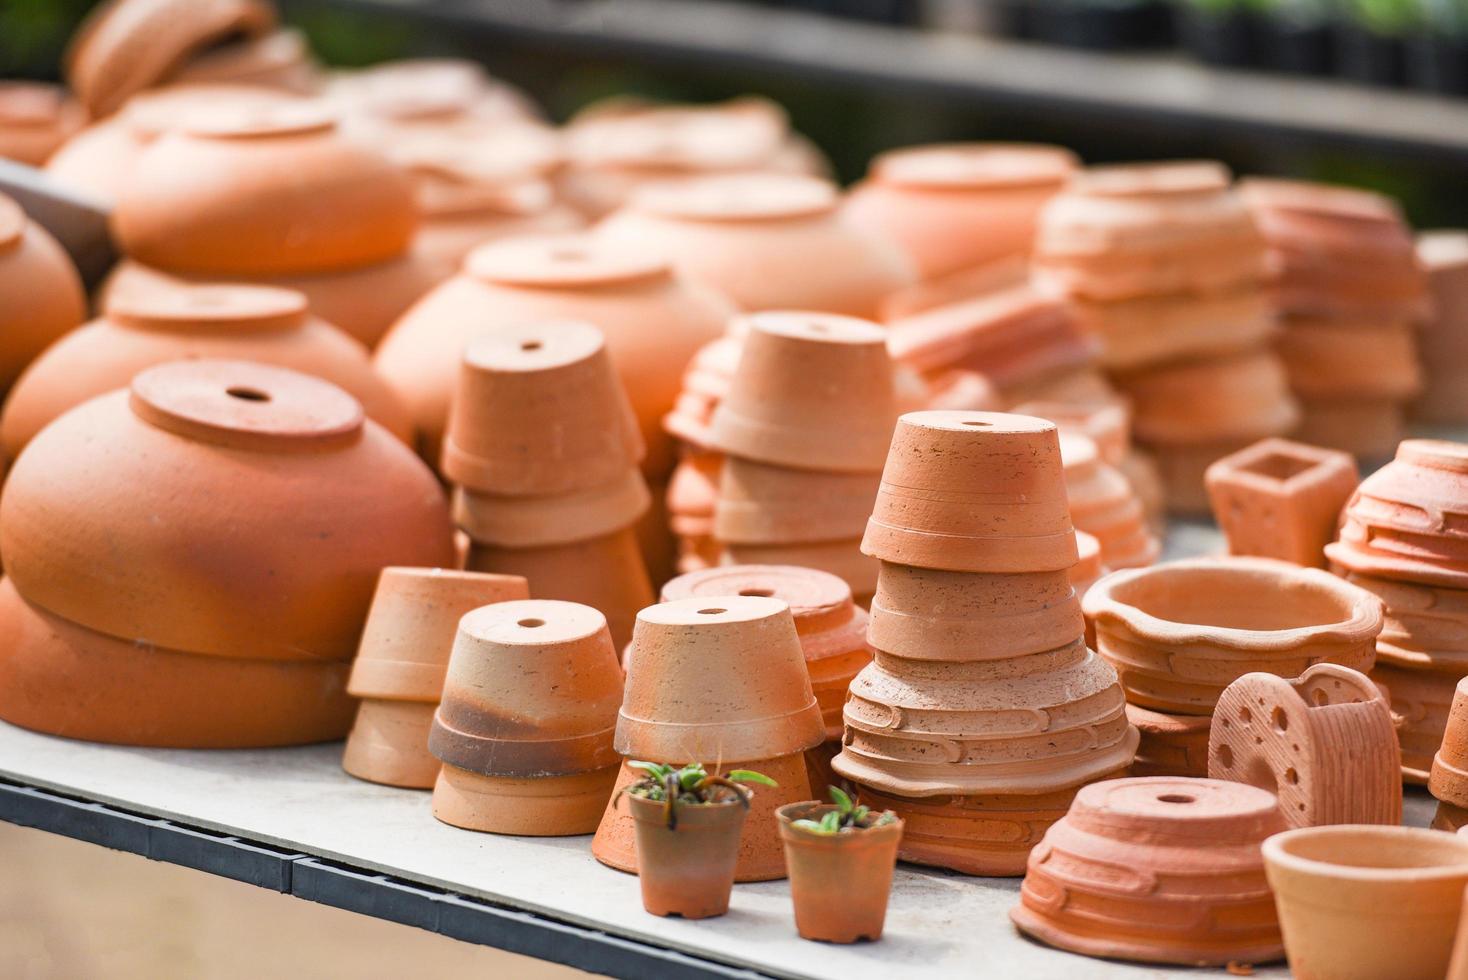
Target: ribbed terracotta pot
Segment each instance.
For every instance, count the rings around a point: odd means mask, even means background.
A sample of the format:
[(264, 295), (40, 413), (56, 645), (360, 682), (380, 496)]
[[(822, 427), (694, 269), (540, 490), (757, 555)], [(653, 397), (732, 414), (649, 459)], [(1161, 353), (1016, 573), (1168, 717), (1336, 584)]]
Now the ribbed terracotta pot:
[(337, 384), (360, 401), (367, 415), (405, 442), (412, 444), (411, 422), (397, 397), (372, 370), (367, 349), (328, 323), (308, 313), (305, 296), (294, 291), (254, 286), (187, 286), (113, 296), (104, 314), (57, 341), (29, 366), (7, 401), (0, 422), (0, 440), (11, 459), (51, 420), (90, 398), (124, 386), (141, 370), (166, 361), (203, 358), (241, 359), (291, 368)]
[(1326, 977), (1350, 980), (1385, 977), (1419, 980), (1444, 977), (1449, 962), (1468, 876), (1468, 839), (1417, 828), (1338, 826), (1295, 829), (1265, 840), (1263, 851), (1269, 882), (1274, 891), (1291, 969), (1302, 978)]
[(1381, 605), (1374, 596), (1324, 572), (1269, 559), (1213, 558), (1170, 562), (1149, 568), (1112, 573), (1089, 591), (1082, 606), (1096, 629), (1099, 653), (1116, 667), (1130, 702), (1164, 712), (1209, 715), (1225, 687), (1244, 674), (1259, 671), (1295, 677), (1310, 665), (1324, 661), (1369, 671), (1375, 659), (1375, 639), (1381, 628)]
[(1285, 822), (1291, 827), (1349, 824), (1400, 825), (1402, 817), (1401, 755), (1389, 704), (1365, 674), (1333, 664), (1315, 664), (1293, 681), (1265, 673), (1247, 674), (1226, 688), (1215, 709), (1209, 744), (1208, 774), (1215, 778), (1246, 782), (1276, 793)]
[(437, 568), (388, 567), (381, 572), (348, 684), (348, 693), (363, 700), (343, 754), (343, 769), (361, 779), (414, 788), (431, 789), (440, 767), (428, 749), (429, 729), (443, 689), (444, 676), (460, 618), (472, 609), (493, 603), (528, 598), (528, 585), (521, 577), (488, 575)]
[(726, 543), (721, 551), (720, 563), (724, 565), (791, 565), (810, 568), (831, 574), (843, 580), (851, 590), (856, 604), (864, 608), (869, 605), (877, 587), (879, 561), (862, 554), (860, 538), (845, 541), (784, 545), (749, 545)]
[(806, 802), (787, 805), (776, 812), (788, 867), (797, 929), (803, 939), (839, 943), (879, 940), (884, 926), (890, 888), (903, 827), (900, 820), (878, 826), (848, 830), (829, 835), (812, 833), (793, 824), (800, 819), (820, 820), (824, 813), (835, 811), (834, 805)]
[(1395, 721), (1401, 752), (1403, 781), (1412, 785), (1427, 785), (1434, 756), (1442, 744), (1455, 694), (1457, 675), (1450, 672), (1404, 668), (1395, 664), (1380, 662), (1370, 671), (1371, 679), (1386, 689)]
[(1342, 540), (1401, 559), (1424, 570), (1421, 581), (1429, 581), (1435, 565), (1451, 573), (1468, 564), (1468, 531), (1458, 526), (1464, 513), (1468, 513), (1468, 445), (1448, 441), (1412, 439), (1400, 443), (1393, 461), (1364, 480), (1345, 510), (1348, 527), (1342, 530)]
[[(1468, 348), (1465, 344), (1464, 313), (1468, 299), (1468, 233), (1456, 229), (1421, 232), (1417, 240), (1417, 258), (1426, 271), (1433, 314), (1418, 326), (1417, 343), (1424, 380), (1423, 390), (1409, 409), (1414, 419), (1437, 424), (1462, 424), (1468, 421), (1468, 396), (1465, 392), (1464, 373), (1468, 366)], [(1468, 958), (1463, 967), (1468, 971)]]
[(1009, 917), (1021, 931), (1048, 944), (1090, 956), (1200, 966), (1269, 962), (1283, 957), (1284, 949), (1259, 844), (1285, 827), (1270, 792), (1221, 780), (1171, 777), (1142, 777), (1112, 780), (1083, 787), (1065, 817), (1048, 830), (1043, 841), (1031, 853), (1019, 903)]
[(6, 309), (5, 328), (0, 337), (0, 391), (7, 390), (25, 368), (45, 347), (81, 323), (85, 317), (86, 299), (81, 280), (67, 253), (47, 231), (29, 219), (16, 202), (0, 193), (0, 308)]
[(1121, 472), (1101, 459), (1096, 444), (1086, 436), (1061, 432), (1060, 441), (1071, 518), (1076, 529), (1093, 535), (1101, 545), (1102, 560), (1112, 569), (1140, 567), (1154, 563), (1161, 553), (1161, 545), (1148, 525), (1144, 508), (1134, 489)]
[[(478, 608), (460, 619), (441, 700), (428, 741), (431, 752), (455, 772), (435, 786), (435, 816), (454, 825), (498, 833), (541, 835), (582, 834), (594, 831), (608, 800), (619, 760), (612, 746), (612, 733), (621, 696), (621, 674), (604, 616), (590, 607), (560, 601), (518, 600)], [(535, 780), (542, 792), (497, 794), (495, 779)], [(566, 795), (553, 786), (566, 783)]]
[(1343, 573), (1346, 580), (1378, 596), (1384, 603), (1384, 627), (1377, 641), (1378, 662), (1410, 669), (1438, 671), (1456, 676), (1468, 672), (1468, 591), (1378, 578), (1347, 571)]
[(711, 805), (685, 805), (677, 807), (677, 823), (669, 829), (664, 804), (624, 793), (635, 829), (644, 909), (652, 914), (697, 919), (714, 917), (726, 914), (736, 874), (741, 830), (750, 817), (743, 804), (735, 800)]
[(8, 81), (0, 84), (0, 157), (39, 168), (57, 148), (86, 123), (86, 112), (61, 86), (40, 82)]
[(625, 207), (603, 220), (595, 230), (597, 238), (615, 248), (662, 255), (690, 278), (718, 290), (744, 310), (815, 310), (861, 317), (876, 317), (883, 297), (916, 278), (912, 264), (895, 244), (856, 226), (838, 211), (839, 191), (827, 181), (811, 177), (780, 174), (749, 174), (707, 177), (648, 187), (635, 194)]
[(1457, 683), (1442, 743), (1432, 761), (1429, 786), (1432, 795), (1440, 801), (1459, 808), (1468, 808), (1468, 677)]
[(649, 451), (645, 472), (657, 479), (673, 467), (672, 445), (661, 430), (661, 419), (674, 405), (685, 365), (701, 345), (721, 335), (732, 308), (726, 300), (674, 273), (670, 265), (645, 250), (615, 249), (584, 236), (555, 236), (491, 243), (472, 252), (459, 275), (438, 286), (398, 320), (376, 351), (377, 369), (403, 397), (423, 438), (424, 455), (436, 460), (465, 344), (476, 335), (498, 328), (552, 319), (588, 321), (603, 332), (609, 354), (632, 403)]
[(1139, 732), (1137, 752), (1129, 774), (1136, 777), (1161, 776), (1208, 777), (1208, 751), (1211, 720), (1209, 716), (1166, 714), (1131, 704), (1126, 704), (1126, 718)]
[(158, 365), (137, 375), (129, 389), (101, 396), (62, 415), (29, 444), (12, 467), (0, 511), (0, 547), (7, 574), (28, 601), (83, 626), (142, 644), (220, 656), (296, 661), (349, 660), (354, 654), (379, 571), (386, 565), (450, 566), (454, 560), (452, 529), (441, 490), (428, 469), (382, 427), (364, 418), (360, 404), (338, 387), (295, 371), (239, 361), (201, 360)]
[(737, 456), (729, 456), (723, 465), (713, 533), (719, 541), (746, 544), (782, 545), (850, 540), (862, 534), (880, 483), (879, 473), (834, 473), (757, 463)]

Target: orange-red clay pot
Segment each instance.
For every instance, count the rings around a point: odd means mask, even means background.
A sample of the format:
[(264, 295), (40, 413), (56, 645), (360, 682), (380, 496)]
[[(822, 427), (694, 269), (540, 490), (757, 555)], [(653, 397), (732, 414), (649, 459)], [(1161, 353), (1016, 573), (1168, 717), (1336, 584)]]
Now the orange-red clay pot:
[(1439, 801), (1458, 808), (1468, 808), (1468, 677), (1457, 683), (1442, 743), (1432, 761), (1429, 789)]
[(1468, 341), (1468, 251), (1468, 232), (1444, 230), (1423, 232), (1417, 239), (1417, 256), (1427, 274), (1434, 315), (1418, 325), (1417, 346), (1424, 383), (1423, 389), (1411, 406), (1411, 416), (1422, 421), (1441, 424), (1468, 424)]
[(776, 812), (790, 878), (797, 930), (803, 939), (850, 944), (861, 940), (874, 941), (881, 938), (903, 824), (900, 820), (878, 826), (842, 831), (831, 835), (813, 833), (793, 825), (799, 819), (818, 820), (836, 807), (811, 801), (783, 806)]
[(640, 883), (644, 907), (650, 914), (698, 919), (725, 915), (736, 876), (741, 832), (751, 815), (742, 803), (733, 800), (716, 804), (677, 807), (677, 824), (669, 829), (663, 804), (623, 793), (625, 800), (616, 801), (630, 811), (635, 828)]
[(39, 168), (63, 142), (82, 128), (86, 121), (86, 112), (60, 86), (37, 82), (6, 81), (0, 84), (0, 157)]
[(1129, 774), (1136, 777), (1153, 776), (1208, 777), (1208, 752), (1211, 718), (1207, 716), (1166, 714), (1128, 703), (1126, 707), (1126, 718), (1140, 732), (1137, 753)]
[(7, 391), (24, 369), (49, 344), (81, 323), (85, 316), (86, 299), (81, 280), (67, 253), (49, 233), (29, 219), (17, 203), (0, 193), (0, 308), (5, 310), (5, 328), (0, 334), (0, 391)]
[(1059, 437), (1072, 522), (1077, 530), (1092, 534), (1100, 544), (1102, 560), (1113, 569), (1139, 567), (1155, 563), (1161, 552), (1161, 545), (1148, 525), (1144, 506), (1132, 485), (1119, 470), (1101, 459), (1097, 446), (1088, 436), (1062, 432)]
[(769, 465), (730, 455), (723, 466), (713, 529), (715, 538), (725, 543), (783, 545), (849, 540), (861, 536), (881, 481), (878, 473), (841, 473)]

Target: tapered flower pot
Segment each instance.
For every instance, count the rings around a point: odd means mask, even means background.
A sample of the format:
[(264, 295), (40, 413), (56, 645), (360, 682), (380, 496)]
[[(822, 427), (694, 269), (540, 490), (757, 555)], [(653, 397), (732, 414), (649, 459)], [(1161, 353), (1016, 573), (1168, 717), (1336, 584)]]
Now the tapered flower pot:
[(1077, 530), (1092, 534), (1099, 541), (1103, 561), (1113, 569), (1139, 567), (1155, 563), (1162, 547), (1148, 526), (1143, 505), (1132, 486), (1121, 472), (1101, 459), (1096, 444), (1086, 436), (1061, 432), (1060, 443), (1072, 521)]
[(1468, 677), (1457, 683), (1442, 743), (1432, 761), (1429, 789), (1439, 801), (1461, 809), (1468, 808)]
[(727, 913), (738, 858), (741, 830), (747, 819), (745, 806), (737, 801), (705, 805), (680, 805), (677, 809), (677, 824), (669, 829), (664, 804), (625, 794), (625, 805), (631, 812), (635, 828), (644, 909), (652, 914), (697, 919), (719, 916)]
[(48, 232), (29, 218), (16, 202), (0, 193), (0, 306), (6, 310), (6, 327), (0, 339), (0, 391), (7, 390), (24, 368), (54, 341), (85, 319), (86, 299), (80, 276), (66, 252)]
[(0, 156), (38, 168), (64, 142), (82, 128), (86, 121), (86, 112), (61, 86), (39, 82), (8, 81), (0, 85)]
[(835, 809), (832, 805), (807, 802), (782, 806), (777, 813), (790, 879), (797, 929), (802, 938), (837, 943), (880, 940), (884, 923), (892, 878), (903, 827), (901, 821), (829, 834), (812, 833), (793, 824), (800, 819), (820, 820), (822, 815)]
[(1126, 707), (1126, 718), (1140, 732), (1137, 753), (1129, 774), (1137, 777), (1156, 776), (1207, 777), (1208, 773), (1208, 753), (1211, 718), (1207, 716), (1166, 714), (1128, 703)]
[(1383, 976), (1413, 980), (1443, 977), (1448, 967), (1468, 876), (1468, 840), (1458, 836), (1414, 828), (1340, 826), (1296, 829), (1265, 840), (1263, 851), (1269, 882), (1274, 891), (1291, 969), (1299, 976), (1366, 980)]
[(1065, 818), (1052, 826), (1032, 853), (1018, 903), (1009, 914), (1019, 930), (1050, 945), (1092, 956), (1199, 966), (1268, 962), (1282, 957), (1284, 950), (1259, 844), (1285, 827), (1270, 793), (1252, 787), (1211, 779), (1145, 777), (1113, 780), (1082, 787)]
[(834, 575), (844, 581), (851, 590), (856, 604), (864, 608), (869, 605), (877, 587), (879, 562), (863, 554), (860, 549), (861, 539), (855, 538), (843, 541), (782, 545), (748, 545), (733, 543), (724, 544), (720, 558), (721, 565), (790, 565), (810, 568)]

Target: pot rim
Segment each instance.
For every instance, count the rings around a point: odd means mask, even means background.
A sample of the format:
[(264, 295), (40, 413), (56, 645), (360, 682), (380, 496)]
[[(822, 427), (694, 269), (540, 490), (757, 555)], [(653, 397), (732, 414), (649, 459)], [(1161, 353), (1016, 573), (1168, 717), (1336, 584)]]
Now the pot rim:
[[(794, 826), (794, 821), (816, 813), (820, 815), (836, 810), (836, 805), (815, 800), (808, 800), (785, 804), (774, 812), (784, 838), (821, 844), (828, 843), (840, 846), (854, 846), (861, 841), (872, 842), (902, 832), (905, 824), (900, 816), (890, 823), (862, 828), (853, 833), (819, 834)], [(894, 812), (883, 810), (875, 812)]]
[[(1360, 824), (1337, 825), (1299, 828), (1282, 832), (1265, 839), (1262, 848), (1265, 861), (1294, 873), (1355, 883), (1378, 883), (1417, 882), (1468, 878), (1468, 838), (1423, 828)], [(1366, 867), (1302, 857), (1287, 850), (1288, 845), (1297, 840), (1321, 837), (1345, 837), (1349, 835), (1399, 839), (1424, 843), (1437, 843), (1456, 848), (1461, 852), (1462, 862), (1454, 864), (1436, 864), (1428, 866)]]

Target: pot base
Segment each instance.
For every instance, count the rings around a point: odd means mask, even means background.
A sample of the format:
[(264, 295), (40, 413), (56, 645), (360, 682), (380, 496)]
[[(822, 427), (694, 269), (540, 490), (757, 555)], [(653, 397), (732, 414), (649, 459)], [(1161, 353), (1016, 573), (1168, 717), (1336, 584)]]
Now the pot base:
[(344, 749), (342, 767), (348, 774), (366, 781), (412, 789), (432, 789), (439, 774), (440, 762), (427, 750), (428, 735), (437, 705), (433, 703), (363, 699)]
[(461, 828), (498, 834), (547, 837), (583, 835), (595, 832), (617, 775), (617, 767), (607, 767), (587, 772), (536, 778), (500, 777), (486, 776), (444, 764), (435, 784), (432, 800), (433, 814), (440, 821)]

